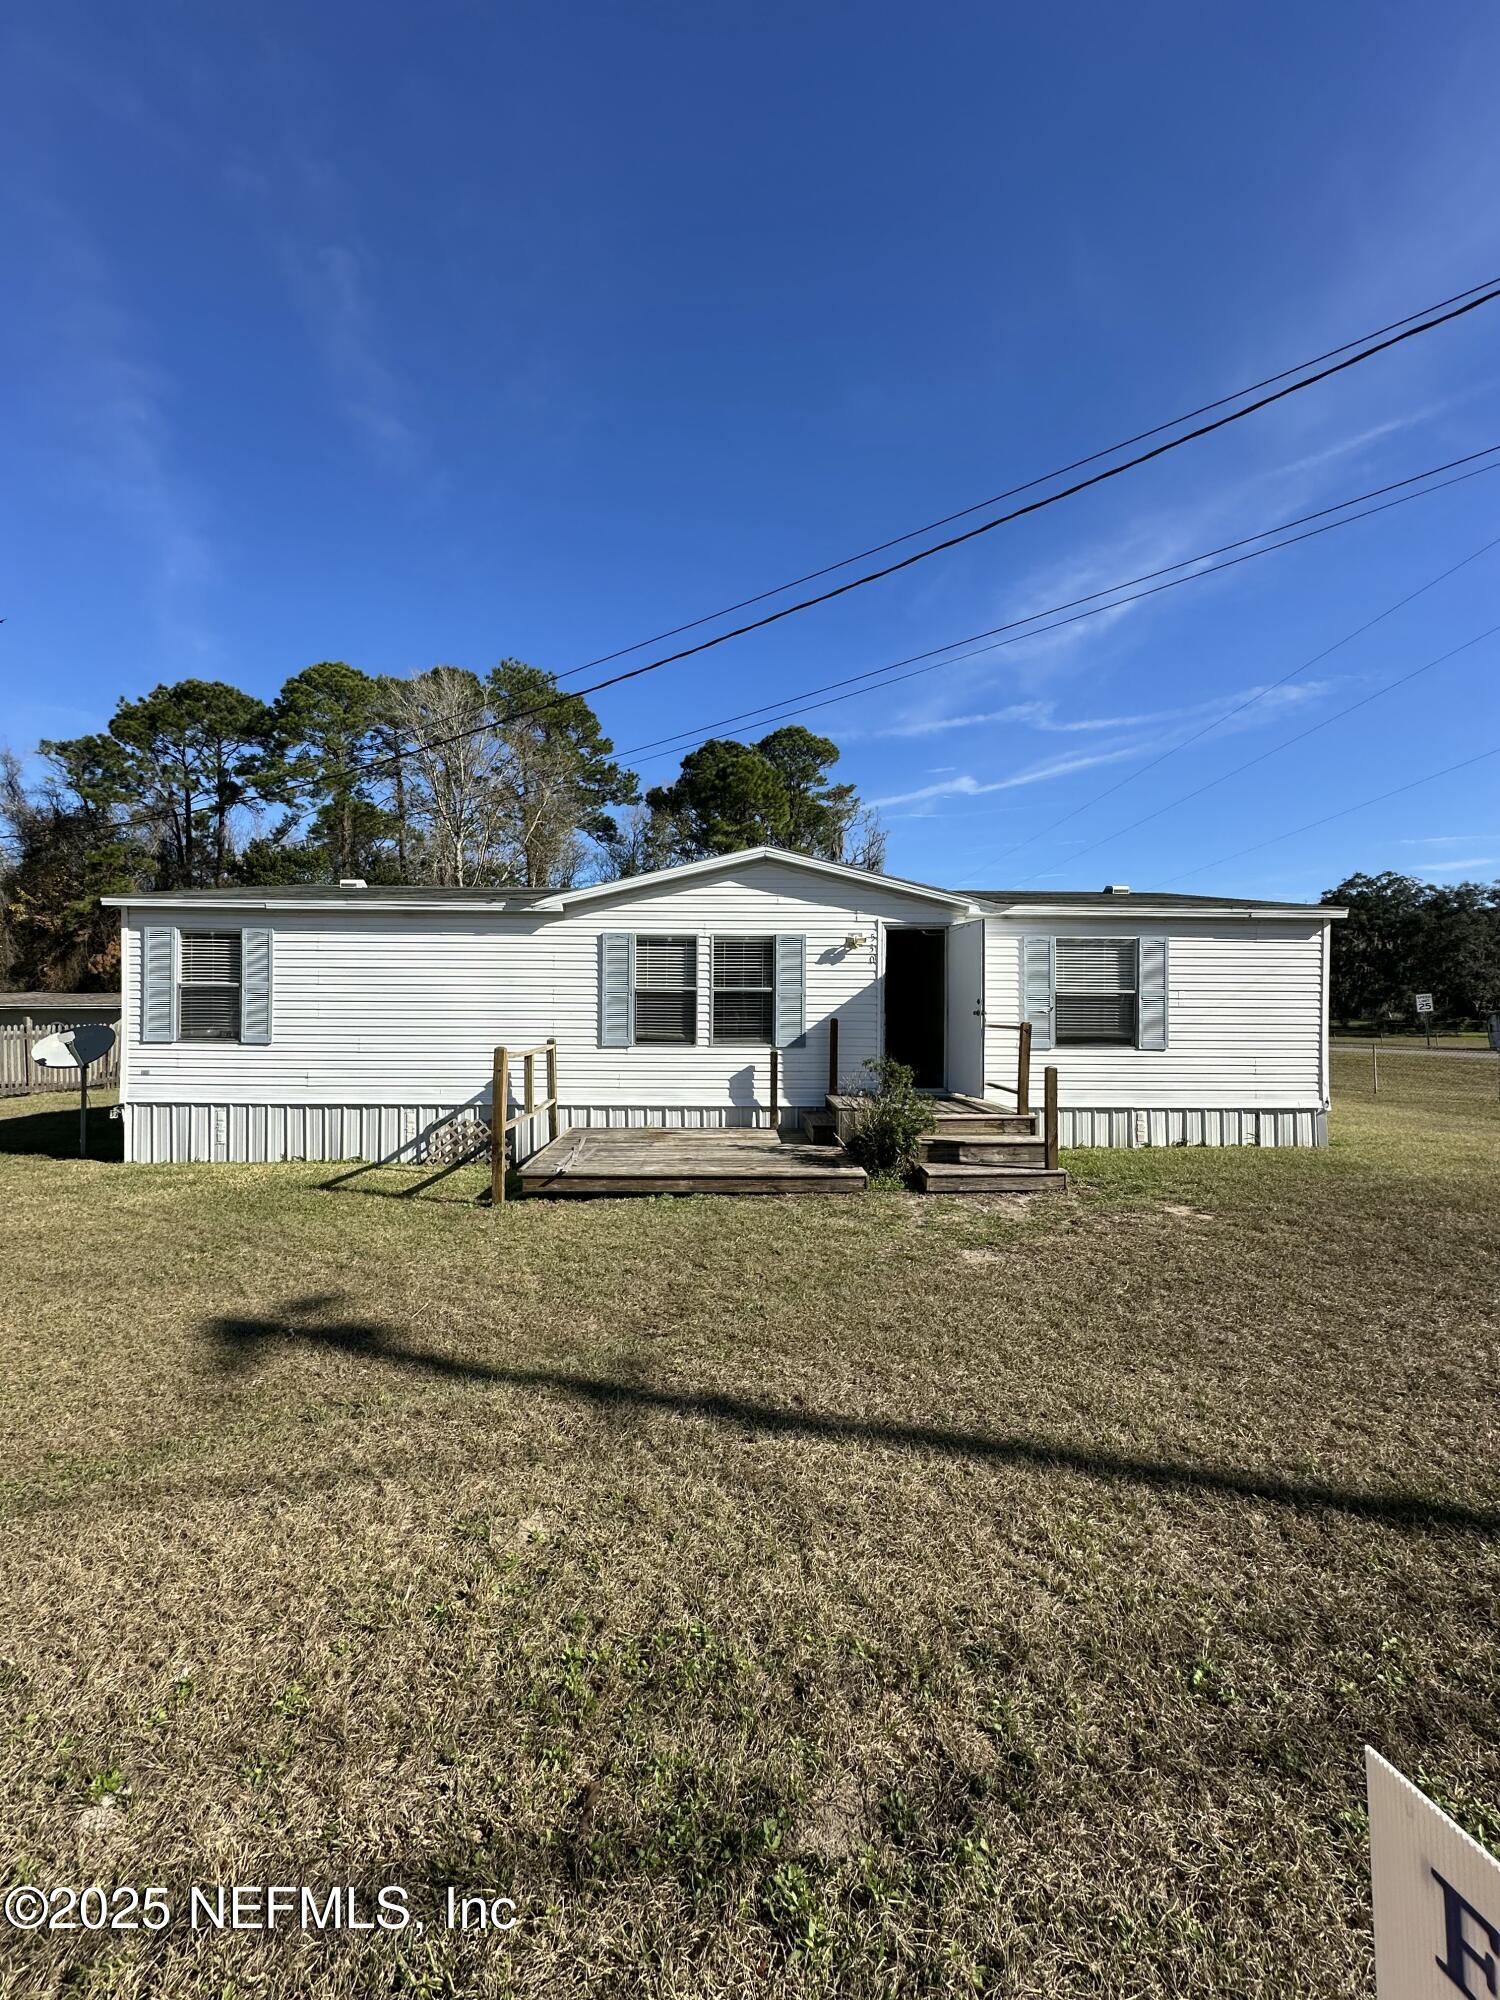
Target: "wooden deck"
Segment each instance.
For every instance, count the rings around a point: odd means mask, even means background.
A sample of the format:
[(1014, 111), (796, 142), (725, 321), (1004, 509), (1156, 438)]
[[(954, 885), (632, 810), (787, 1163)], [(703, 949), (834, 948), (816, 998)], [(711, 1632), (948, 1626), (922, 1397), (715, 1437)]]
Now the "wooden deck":
[(807, 1144), (766, 1129), (685, 1130), (650, 1128), (573, 1128), (532, 1155), (518, 1169), (522, 1190), (527, 1196), (566, 1197), (689, 1194), (847, 1195), (864, 1191), (866, 1174), (838, 1148)]

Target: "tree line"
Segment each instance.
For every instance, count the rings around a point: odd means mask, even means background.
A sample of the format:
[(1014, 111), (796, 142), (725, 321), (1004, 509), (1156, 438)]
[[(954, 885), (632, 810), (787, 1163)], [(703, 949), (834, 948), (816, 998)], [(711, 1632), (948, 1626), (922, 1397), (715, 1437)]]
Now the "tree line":
[(1323, 895), (1323, 903), (1347, 906), (1348, 919), (1333, 925), (1329, 1012), (1341, 1026), (1408, 1027), (1417, 1024), (1416, 994), (1432, 994), (1434, 1020), (1452, 1026), (1483, 1025), (1500, 1007), (1500, 882), (1438, 885), (1392, 872), (1352, 875)]
[(884, 834), (851, 785), (831, 781), (838, 745), (799, 726), (781, 727), (752, 744), (713, 738), (685, 755), (673, 782), (642, 791), (583, 697), (560, 691), (554, 675), (509, 657), (484, 675), (446, 664), (406, 677), (369, 675), (342, 661), (319, 662), (290, 677), (269, 703), (225, 682), (187, 679), (120, 702), (105, 731), (41, 744), (44, 775), (29, 783), (13, 751), (0, 759), (0, 987), (60, 990), (110, 988), (118, 979), (118, 926), (98, 898), (143, 889), (339, 882), (557, 887), (624, 876), (748, 845), (775, 844), (876, 869), (884, 864)]

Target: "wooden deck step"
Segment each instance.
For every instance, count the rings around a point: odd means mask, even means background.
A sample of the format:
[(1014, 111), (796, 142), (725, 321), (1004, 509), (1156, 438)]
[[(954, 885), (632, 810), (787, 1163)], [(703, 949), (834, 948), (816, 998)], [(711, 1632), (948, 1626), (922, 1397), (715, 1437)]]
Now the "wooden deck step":
[(1031, 1133), (1005, 1135), (986, 1133), (974, 1136), (951, 1136), (944, 1127), (937, 1132), (924, 1135), (918, 1142), (918, 1157), (922, 1162), (932, 1163), (993, 1166), (1041, 1167), (1045, 1165), (1046, 1142), (1042, 1135)]
[(1034, 1193), (1064, 1190), (1067, 1184), (1066, 1171), (1031, 1167), (933, 1162), (919, 1164), (916, 1170), (917, 1185), (925, 1192), (953, 1194), (984, 1193)]
[(1038, 1132), (1038, 1114), (995, 1111), (984, 1112), (977, 1110), (939, 1112), (932, 1136), (943, 1138), (1025, 1136)]
[(821, 1146), (833, 1146), (837, 1141), (836, 1119), (834, 1113), (826, 1109), (813, 1109), (803, 1111), (801, 1125), (803, 1137), (806, 1143)]

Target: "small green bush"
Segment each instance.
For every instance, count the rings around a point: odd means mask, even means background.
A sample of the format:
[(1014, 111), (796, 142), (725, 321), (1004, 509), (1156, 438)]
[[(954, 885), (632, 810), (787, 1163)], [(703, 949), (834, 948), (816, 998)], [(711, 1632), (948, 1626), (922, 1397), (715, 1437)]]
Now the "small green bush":
[(844, 1145), (852, 1158), (873, 1176), (908, 1175), (916, 1163), (918, 1139), (936, 1123), (929, 1102), (916, 1093), (913, 1069), (891, 1058), (879, 1058), (864, 1065), (872, 1080), (871, 1087), (855, 1094), (860, 1098)]

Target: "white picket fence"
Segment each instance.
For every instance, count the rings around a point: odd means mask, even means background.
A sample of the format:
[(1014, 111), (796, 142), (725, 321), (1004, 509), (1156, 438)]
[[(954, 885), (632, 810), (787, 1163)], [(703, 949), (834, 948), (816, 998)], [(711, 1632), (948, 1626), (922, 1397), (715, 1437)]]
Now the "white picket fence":
[[(88, 1022), (109, 1019), (97, 1013), (65, 1015), (38, 1015), (0, 1023), (0, 1096), (12, 1096), (47, 1091), (77, 1091), (79, 1078), (76, 1070), (45, 1067), (34, 1062), (30, 1053), (34, 1044), (47, 1035)], [(109, 1052), (90, 1067), (88, 1082), (91, 1089), (110, 1087), (118, 1082), (119, 1056), (118, 1041)]]

